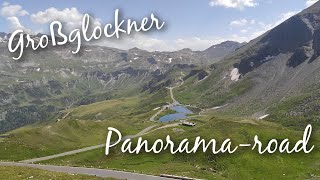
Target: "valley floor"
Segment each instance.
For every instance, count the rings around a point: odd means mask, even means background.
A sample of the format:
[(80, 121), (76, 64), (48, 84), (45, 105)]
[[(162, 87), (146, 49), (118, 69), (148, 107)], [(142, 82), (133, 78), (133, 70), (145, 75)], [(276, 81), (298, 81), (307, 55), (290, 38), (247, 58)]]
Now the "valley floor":
[[(49, 165), (45, 167), (63, 166), (67, 169), (74, 169), (69, 167), (93, 168), (114, 170), (132, 173), (146, 174), (159, 177), (160, 174), (167, 174), (204, 179), (310, 179), (320, 177), (320, 138), (320, 132), (315, 128), (311, 142), (317, 148), (310, 154), (282, 154), (262, 155), (242, 148), (236, 154), (228, 155), (214, 155), (210, 153), (182, 154), (171, 155), (168, 151), (158, 154), (141, 153), (137, 155), (124, 154), (120, 152), (120, 147), (116, 146), (109, 156), (105, 156), (103, 145), (108, 127), (113, 127), (120, 130), (125, 136), (133, 138), (140, 136), (152, 143), (157, 139), (165, 139), (166, 135), (170, 135), (176, 142), (180, 142), (183, 138), (193, 139), (198, 136), (207, 139), (215, 138), (219, 142), (229, 137), (234, 143), (245, 142), (252, 143), (254, 135), (259, 135), (264, 143), (273, 138), (281, 140), (289, 137), (294, 142), (302, 138), (302, 131), (288, 128), (278, 124), (265, 121), (238, 117), (220, 116), (213, 110), (203, 111), (204, 116), (197, 116), (189, 118), (198, 125), (194, 127), (181, 126), (176, 122), (169, 123), (149, 122), (150, 117), (154, 114), (153, 109), (166, 105), (166, 100), (162, 97), (148, 97), (135, 97), (105, 101), (75, 108), (65, 112), (65, 116), (59, 121), (50, 122), (21, 128), (3, 135), (0, 141), (0, 159), (4, 162), (14, 162), (18, 161), (39, 163)], [(11, 170), (22, 167), (6, 167), (11, 164), (2, 163), (5, 167)], [(14, 164), (10, 165), (35, 166), (40, 166), (36, 164)], [(112, 176), (108, 173), (108, 177), (122, 178), (122, 176)], [(67, 170), (62, 172), (73, 173), (77, 172)], [(87, 172), (83, 174), (93, 174)], [(105, 170), (102, 172), (111, 172)]]

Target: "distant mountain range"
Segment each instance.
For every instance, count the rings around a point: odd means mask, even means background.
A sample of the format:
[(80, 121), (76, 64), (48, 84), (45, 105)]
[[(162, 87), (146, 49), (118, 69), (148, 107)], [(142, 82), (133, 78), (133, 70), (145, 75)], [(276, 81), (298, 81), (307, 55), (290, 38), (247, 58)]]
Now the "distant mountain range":
[[(69, 107), (86, 104), (102, 100), (145, 92), (149, 92), (153, 93), (179, 80), (178, 76), (182, 72), (188, 74), (192, 71), (216, 62), (237, 48), (241, 44), (234, 42), (226, 42), (204, 51), (193, 51), (189, 49), (184, 49), (173, 52), (150, 52), (136, 48), (126, 50), (97, 46), (84, 45), (78, 54), (74, 55), (70, 52), (75, 49), (75, 45), (69, 44), (62, 47), (50, 47), (41, 51), (35, 51), (27, 50), (22, 58), (19, 62), (12, 60), (11, 56), (8, 51), (6, 43), (11, 34), (0, 33), (0, 50), (1, 54), (0, 59), (0, 131), (4, 131), (12, 129), (28, 124), (40, 121), (47, 118), (53, 113)], [(35, 35), (33, 39), (38, 40), (39, 35)], [(220, 51), (210, 50), (216, 48), (224, 51)]]

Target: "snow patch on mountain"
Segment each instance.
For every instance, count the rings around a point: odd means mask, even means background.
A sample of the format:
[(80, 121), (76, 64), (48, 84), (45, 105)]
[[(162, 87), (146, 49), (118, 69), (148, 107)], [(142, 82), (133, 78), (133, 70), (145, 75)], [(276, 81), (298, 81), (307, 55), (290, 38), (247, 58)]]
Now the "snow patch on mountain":
[(235, 68), (231, 71), (230, 76), (232, 81), (238, 81), (240, 79), (241, 75), (239, 72), (239, 69), (237, 68)]

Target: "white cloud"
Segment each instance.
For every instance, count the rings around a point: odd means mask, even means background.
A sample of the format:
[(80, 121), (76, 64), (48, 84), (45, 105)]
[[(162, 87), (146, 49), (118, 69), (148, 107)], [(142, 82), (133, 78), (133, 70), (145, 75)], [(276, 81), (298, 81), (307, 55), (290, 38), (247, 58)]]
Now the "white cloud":
[(10, 3), (6, 2), (5, 1), (2, 5), (2, 7), (0, 11), (0, 15), (6, 17), (23, 16), (30, 14), (19, 5), (11, 5)]
[(9, 22), (9, 29), (12, 31), (16, 31), (14, 30), (20, 29), (24, 31), (26, 33), (32, 34), (32, 31), (31, 30), (24, 27), (20, 22), (18, 18), (13, 16), (14, 17), (7, 17), (7, 21)]
[[(33, 23), (40, 24), (45, 24), (50, 23), (53, 21), (59, 21), (65, 24), (67, 30), (71, 30), (80, 27), (82, 22), (83, 17), (82, 13), (78, 11), (78, 9), (74, 7), (70, 8), (66, 8), (62, 10), (59, 10), (53, 7), (49, 8), (44, 11), (40, 11), (36, 13), (31, 15), (31, 19)], [(98, 19), (94, 19), (93, 25), (95, 26), (99, 26), (101, 25)]]
[(230, 21), (230, 26), (239, 27), (245, 26), (250, 24), (251, 25), (255, 24), (255, 20), (240, 19), (239, 20), (235, 20), (231, 22)]
[(319, 0), (307, 0), (306, 3), (307, 8), (308, 7), (312, 5), (318, 1)]
[(7, 2), (3, 2), (5, 3), (2, 3), (2, 6), (0, 10), (0, 14), (1, 16), (6, 17), (7, 23), (8, 21), (9, 29), (10, 31), (14, 31), (18, 29), (20, 29), (27, 33), (32, 33), (30, 29), (24, 27), (20, 22), (18, 17), (21, 16), (25, 16), (30, 14), (19, 5), (11, 5), (11, 4)]
[(78, 22), (82, 20), (83, 15), (76, 9), (78, 8), (66, 8), (62, 10), (59, 10), (53, 7), (49, 8), (44, 11), (40, 11), (36, 13), (31, 15), (31, 20), (35, 23), (42, 24), (49, 23), (53, 21), (58, 20), (64, 22), (70, 21), (73, 22)]
[(259, 4), (255, 1), (257, 0), (211, 0), (209, 3), (210, 6), (222, 6), (228, 8), (244, 9), (246, 7), (254, 7), (258, 5)]
[(248, 31), (248, 29), (243, 29), (239, 32), (243, 33), (247, 33)]

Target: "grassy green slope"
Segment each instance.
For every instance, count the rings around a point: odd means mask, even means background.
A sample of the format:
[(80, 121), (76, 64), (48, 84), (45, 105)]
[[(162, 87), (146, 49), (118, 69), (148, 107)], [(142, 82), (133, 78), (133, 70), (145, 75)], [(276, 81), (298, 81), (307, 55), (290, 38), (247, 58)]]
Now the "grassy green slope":
[[(104, 155), (103, 149), (96, 150), (62, 158), (48, 161), (49, 164), (96, 167), (101, 168), (108, 168), (145, 173), (158, 175), (164, 173), (201, 178), (208, 179), (218, 178), (237, 179), (301, 179), (310, 178), (314, 175), (320, 176), (319, 166), (320, 167), (318, 159), (320, 158), (319, 148), (320, 142), (319, 131), (313, 134), (312, 144), (315, 144), (316, 148), (311, 154), (284, 154), (262, 155), (248, 149), (242, 148), (233, 155), (213, 155), (209, 153), (185, 154), (180, 154), (172, 155), (166, 152), (157, 155), (142, 153), (138, 155), (121, 154), (119, 146), (114, 149), (111, 155), (107, 156)], [(291, 142), (295, 142), (302, 138), (302, 132), (289, 129), (276, 124), (245, 119), (222, 119), (211, 117), (213, 118), (202, 118), (193, 120), (199, 124), (195, 128), (181, 127), (173, 127), (159, 130), (149, 134), (144, 137), (151, 142), (158, 138), (164, 139), (167, 134), (170, 134), (173, 139), (178, 142), (184, 138), (194, 139), (197, 135), (207, 139), (215, 138), (220, 142), (226, 138), (231, 138), (234, 144), (243, 143), (251, 143), (254, 135), (259, 135), (263, 142), (273, 138), (282, 139), (289, 137)]]
[(166, 93), (162, 95), (153, 97), (154, 101), (150, 102), (146, 97), (136, 97), (119, 99), (100, 102), (67, 110), (63, 112), (61, 117), (50, 122), (30, 125), (1, 135), (0, 140), (0, 160), (4, 160), (8, 161), (13, 160), (21, 160), (49, 155), (85, 147), (104, 143), (108, 126), (109, 127), (114, 127), (122, 130), (124, 135), (135, 134), (151, 124), (148, 119), (153, 115), (152, 109), (165, 103), (160, 97), (166, 97)]
[(78, 180), (101, 180), (103, 179), (108, 180), (112, 180), (112, 178), (100, 178), (92, 176), (80, 175), (75, 175), (63, 173), (53, 172), (42, 170), (30, 168), (22, 167), (12, 167), (0, 166), (1, 178), (4, 179), (8, 179), (12, 180), (17, 179), (46, 179), (65, 180), (71, 180), (69, 179)]
[(185, 83), (181, 86), (175, 89), (174, 88), (176, 98), (183, 104), (196, 104), (201, 107), (206, 108), (223, 105), (233, 98), (234, 98), (250, 90), (253, 84), (250, 79), (242, 79), (237, 82), (233, 82), (225, 78), (226, 73), (229, 73), (231, 65), (228, 64), (228, 60), (224, 60), (221, 62), (216, 63), (210, 68), (206, 68), (206, 71), (210, 74), (204, 79), (199, 81), (197, 76), (192, 76), (185, 80)]

